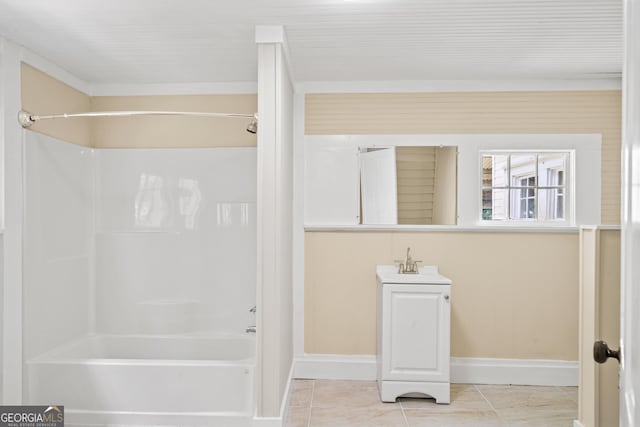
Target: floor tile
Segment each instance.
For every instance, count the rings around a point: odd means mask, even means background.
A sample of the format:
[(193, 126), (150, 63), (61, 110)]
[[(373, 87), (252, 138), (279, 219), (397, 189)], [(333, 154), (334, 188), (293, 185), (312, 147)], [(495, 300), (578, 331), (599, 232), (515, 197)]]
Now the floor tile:
[(436, 426), (440, 427), (463, 426), (546, 427), (572, 427), (573, 421), (577, 416), (577, 387), (554, 387), (451, 384), (451, 403), (447, 405), (436, 404), (434, 399), (401, 398), (398, 403), (380, 403), (376, 381), (362, 381), (296, 380), (292, 385), (291, 404), (285, 425), (289, 427), (377, 427)]
[(561, 419), (559, 418), (554, 420), (546, 419), (535, 420), (519, 421), (505, 421), (504, 426), (513, 427), (573, 427), (573, 423), (576, 417), (569, 417)]
[(529, 408), (560, 407), (570, 409), (574, 407), (577, 409), (576, 402), (572, 400), (569, 394), (562, 390), (556, 387), (524, 386), (508, 386), (478, 385), (477, 388), (482, 394), (496, 410), (514, 408), (528, 407)]
[(400, 398), (400, 403), (404, 409), (422, 409), (437, 413), (470, 412), (492, 411), (492, 408), (487, 401), (475, 387), (474, 385), (460, 384), (451, 384), (451, 400), (450, 404), (437, 404), (434, 399), (414, 398)]
[(409, 427), (428, 427), (432, 426), (436, 427), (456, 427), (461, 426), (485, 427), (506, 426), (497, 415), (494, 411), (472, 411), (453, 413), (435, 413), (421, 409), (405, 409), (404, 411)]
[(578, 402), (578, 387), (559, 387), (559, 389), (563, 391), (568, 394), (568, 395), (573, 401)]
[(406, 423), (401, 409), (398, 405), (386, 408), (363, 407), (321, 408), (315, 407), (311, 409), (310, 427), (406, 427)]
[(310, 408), (304, 407), (291, 407), (285, 421), (285, 427), (308, 427), (309, 423), (310, 412)]
[(376, 381), (344, 381), (316, 380), (314, 387), (312, 406), (314, 408), (339, 408), (368, 407), (382, 409), (387, 409), (395, 407), (400, 410), (400, 403), (384, 403), (380, 401)]
[(313, 392), (314, 380), (295, 380), (292, 385), (292, 392), (290, 404), (291, 407), (310, 407)]
[(542, 408), (520, 407), (498, 409), (497, 413), (499, 417), (510, 425), (517, 426), (541, 426), (562, 425), (571, 426), (574, 419), (577, 419), (577, 410), (569, 409), (555, 408), (551, 406)]

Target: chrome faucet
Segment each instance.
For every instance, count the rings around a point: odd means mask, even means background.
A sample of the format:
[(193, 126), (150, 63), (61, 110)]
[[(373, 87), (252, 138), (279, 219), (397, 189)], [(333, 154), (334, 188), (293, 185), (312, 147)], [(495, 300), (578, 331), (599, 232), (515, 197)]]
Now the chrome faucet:
[[(248, 326), (245, 331), (247, 333), (256, 333), (256, 326)], [(257, 310), (257, 306), (252, 306), (254, 307), (250, 308), (249, 312), (255, 314)]]
[(406, 256), (405, 261), (397, 260), (393, 262), (399, 263), (398, 270), (398, 274), (418, 274), (419, 270), (417, 263), (422, 262), (418, 260), (413, 260), (410, 254), (410, 248), (407, 248)]

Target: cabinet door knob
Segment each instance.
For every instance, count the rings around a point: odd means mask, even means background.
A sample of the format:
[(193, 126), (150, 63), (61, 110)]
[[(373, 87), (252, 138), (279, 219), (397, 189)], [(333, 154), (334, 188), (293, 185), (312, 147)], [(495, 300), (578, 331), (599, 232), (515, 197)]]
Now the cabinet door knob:
[(445, 301), (449, 301), (450, 297), (449, 295), (444, 295), (444, 297)]

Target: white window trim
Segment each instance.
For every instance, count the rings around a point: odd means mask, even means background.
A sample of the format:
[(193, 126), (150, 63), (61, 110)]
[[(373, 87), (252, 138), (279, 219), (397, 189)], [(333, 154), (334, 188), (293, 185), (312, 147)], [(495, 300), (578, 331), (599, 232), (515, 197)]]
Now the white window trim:
[[(529, 149), (509, 150), (500, 149), (496, 150), (481, 150), (478, 154), (478, 161), (480, 165), (478, 184), (477, 190), (480, 195), (480, 201), (477, 215), (479, 224), (485, 226), (552, 227), (569, 227), (576, 226), (575, 215), (576, 211), (575, 204), (576, 200), (575, 195), (576, 184), (575, 171), (575, 165), (576, 149), (541, 149), (537, 150)], [(502, 155), (520, 154), (518, 153), (527, 154), (552, 153), (566, 153), (568, 156), (564, 171), (565, 207), (565, 220), (547, 220), (531, 219), (519, 220), (515, 219), (497, 220), (486, 220), (482, 219), (482, 192), (483, 188), (482, 177), (482, 157), (485, 155)], [(535, 189), (539, 190), (539, 176), (536, 165), (536, 173), (537, 179)], [(598, 208), (599, 210), (600, 200), (598, 200)], [(509, 183), (509, 189), (513, 186)], [(536, 197), (536, 201), (540, 200)]]
[[(520, 135), (492, 135), (492, 140), (484, 140), (460, 155), (459, 160), (459, 225), (473, 226), (520, 227), (545, 228), (575, 226), (600, 223), (601, 215), (601, 150), (602, 138), (600, 134), (525, 134)], [(567, 207), (572, 211), (567, 213), (567, 218), (573, 218), (573, 222), (567, 221), (537, 222), (527, 221), (486, 221), (481, 219), (481, 195), (482, 179), (480, 153), (500, 150), (511, 152), (520, 151), (549, 151), (572, 152), (567, 168), (571, 170), (572, 179), (568, 186), (570, 194), (566, 201)], [(473, 160), (465, 157), (473, 155)], [(472, 185), (462, 185), (463, 181)]]
[[(482, 186), (481, 163), (478, 159), (480, 152), (500, 150), (513, 151), (523, 150), (544, 151), (556, 150), (563, 151), (575, 150), (573, 170), (575, 186), (573, 193), (575, 204), (574, 226), (594, 224), (599, 224), (601, 216), (601, 150), (602, 138), (601, 134), (427, 134), (423, 135), (308, 135), (304, 137), (305, 148), (311, 145), (321, 145), (327, 147), (359, 147), (363, 146), (378, 147), (401, 146), (458, 146), (458, 194), (457, 198), (458, 220), (457, 227), (488, 227), (479, 219), (478, 208), (481, 204), (481, 193), (477, 189)], [(557, 227), (566, 229), (566, 225), (555, 225), (551, 227), (539, 224), (509, 222), (502, 225), (492, 223), (490, 228), (494, 229), (502, 227), (547, 229)], [(316, 226), (354, 226), (353, 221), (334, 221), (327, 222), (309, 221), (305, 214), (305, 226), (309, 228)], [(368, 226), (360, 225), (355, 228), (364, 229)], [(396, 225), (391, 228), (403, 228)]]

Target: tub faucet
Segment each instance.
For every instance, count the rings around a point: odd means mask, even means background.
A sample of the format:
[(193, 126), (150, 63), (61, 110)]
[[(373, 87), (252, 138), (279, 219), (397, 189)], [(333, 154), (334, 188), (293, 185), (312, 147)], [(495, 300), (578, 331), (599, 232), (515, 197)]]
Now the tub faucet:
[(398, 274), (418, 274), (419, 271), (417, 263), (422, 262), (418, 260), (413, 260), (410, 254), (410, 248), (407, 248), (406, 259), (405, 257), (404, 264), (402, 260), (396, 260), (395, 262), (399, 263), (398, 270)]
[(248, 333), (256, 333), (256, 326), (250, 326), (246, 328), (245, 332)]

